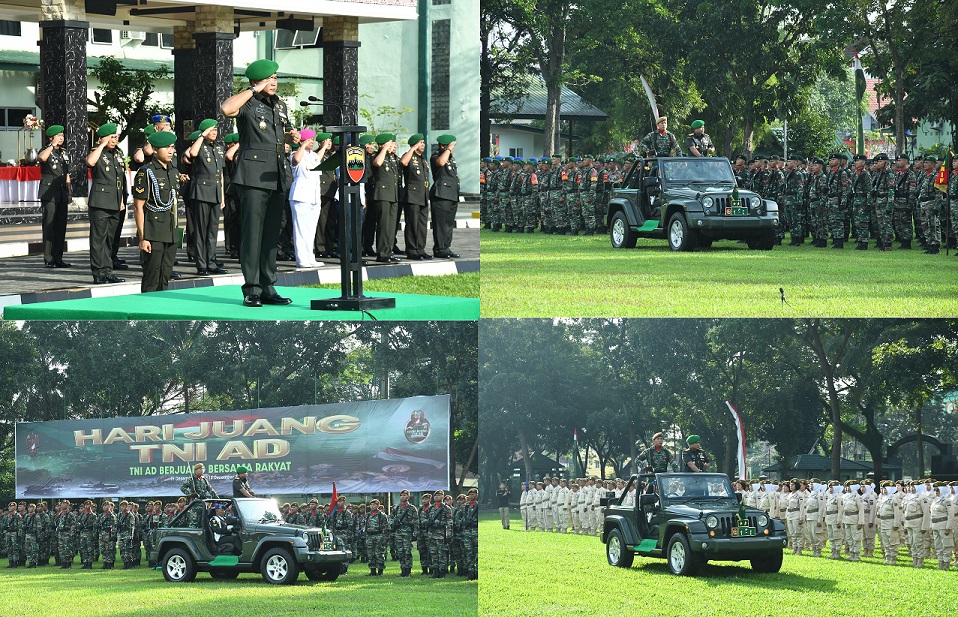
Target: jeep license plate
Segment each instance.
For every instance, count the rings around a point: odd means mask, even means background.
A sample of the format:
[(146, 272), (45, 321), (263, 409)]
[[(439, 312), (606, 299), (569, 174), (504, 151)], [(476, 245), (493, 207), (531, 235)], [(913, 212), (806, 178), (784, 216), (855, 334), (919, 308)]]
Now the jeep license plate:
[(756, 536), (756, 528), (752, 527), (733, 527), (731, 531), (731, 537), (752, 537)]
[(748, 216), (748, 207), (725, 207), (725, 216)]

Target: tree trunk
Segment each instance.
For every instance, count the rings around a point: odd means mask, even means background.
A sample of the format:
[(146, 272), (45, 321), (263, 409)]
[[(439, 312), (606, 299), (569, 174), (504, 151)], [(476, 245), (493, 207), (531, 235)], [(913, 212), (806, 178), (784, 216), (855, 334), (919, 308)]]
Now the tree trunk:
[(517, 430), (517, 434), (520, 444), (520, 452), (523, 460), (525, 471), (525, 481), (529, 481), (532, 480), (532, 473), (530, 456), (526, 438), (523, 430), (521, 428)]
[(455, 492), (457, 495), (463, 492), (464, 481), (468, 470), (471, 466), (471, 464), (478, 452), (478, 437), (477, 437), (470, 452), (470, 454), (462, 469), (462, 473), (456, 485)]
[(743, 150), (747, 157), (751, 157), (753, 153), (753, 144), (754, 130), (753, 121), (750, 119), (746, 119), (743, 124)]
[(725, 156), (731, 158), (735, 155), (732, 154), (732, 147), (734, 136), (734, 128), (730, 125), (726, 127), (724, 145), (724, 152)]
[(561, 94), (561, 85), (547, 84), (547, 105), (545, 118), (544, 135), (544, 147), (546, 150), (545, 155), (550, 156), (559, 151), (560, 139), (560, 116)]
[(918, 478), (925, 477), (924, 453), (922, 436), (923, 430), (922, 408), (919, 405), (916, 415), (917, 423), (916, 421), (917, 435), (916, 443), (918, 450)]

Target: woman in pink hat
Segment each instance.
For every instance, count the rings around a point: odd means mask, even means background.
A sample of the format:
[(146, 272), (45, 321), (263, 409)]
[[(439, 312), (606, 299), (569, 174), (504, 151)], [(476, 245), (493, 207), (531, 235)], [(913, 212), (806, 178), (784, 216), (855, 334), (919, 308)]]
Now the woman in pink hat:
[[(294, 243), (297, 266), (303, 268), (315, 268), (323, 266), (323, 262), (317, 262), (313, 251), (314, 239), (321, 209), (321, 192), (320, 179), (321, 173), (318, 168), (326, 152), (332, 145), (330, 133), (317, 134), (314, 130), (304, 129), (300, 132), (301, 138), (300, 147), (290, 155), (293, 173), (293, 180), (289, 196), (293, 218), (294, 234)], [(313, 151), (318, 142), (319, 150)]]

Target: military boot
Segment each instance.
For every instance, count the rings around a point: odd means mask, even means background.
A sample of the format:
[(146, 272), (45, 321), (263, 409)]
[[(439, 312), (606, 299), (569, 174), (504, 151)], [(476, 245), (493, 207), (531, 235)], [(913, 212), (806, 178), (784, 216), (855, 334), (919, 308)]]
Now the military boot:
[(378, 576), (383, 576), (384, 574), (384, 568), (380, 567), (378, 570)]
[(487, 223), (484, 224), (483, 229), (488, 230), (492, 229), (491, 228), (491, 224), (487, 222)]
[(63, 569), (71, 569), (72, 567), (72, 561), (68, 561), (70, 562), (65, 562), (64, 564), (60, 566), (62, 570)]
[(377, 570), (374, 568), (370, 568), (370, 572), (365, 576), (377, 576)]
[(104, 562), (101, 569), (106, 570), (114, 569), (113, 568), (113, 563), (109, 562)]
[(400, 577), (406, 578), (405, 577), (410, 577), (410, 569), (405, 567), (401, 569), (401, 572)]
[(436, 579), (441, 578), (441, 570), (437, 568), (433, 568), (435, 569), (431, 569), (432, 573), (430, 578)]
[(90, 562), (84, 562), (81, 568), (82, 569), (92, 569), (92, 563)]
[(858, 243), (855, 250), (863, 251), (868, 250), (868, 242), (858, 242)]
[(128, 561), (124, 560), (124, 565), (123, 570), (128, 570), (133, 569), (133, 565), (132, 561)]
[(471, 571), (468, 576), (468, 580), (477, 580), (478, 576), (477, 571)]
[(901, 241), (900, 244), (900, 249), (910, 250), (912, 248), (911, 245), (911, 241), (909, 240), (907, 241)]
[(31, 569), (36, 568), (36, 562), (29, 562), (27, 566), (26, 565), (27, 569)]
[(837, 238), (833, 238), (832, 245), (831, 249), (843, 249), (844, 241), (841, 239)]

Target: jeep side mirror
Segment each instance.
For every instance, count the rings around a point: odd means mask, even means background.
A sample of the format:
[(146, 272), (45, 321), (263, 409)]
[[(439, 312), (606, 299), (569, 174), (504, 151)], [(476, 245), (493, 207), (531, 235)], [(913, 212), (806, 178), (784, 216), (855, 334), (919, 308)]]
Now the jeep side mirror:
[(640, 501), (641, 506), (654, 506), (658, 501), (658, 496), (654, 494), (645, 494), (641, 496)]
[(648, 189), (655, 188), (660, 186), (660, 179), (656, 176), (651, 176), (643, 178), (642, 183), (643, 187)]

